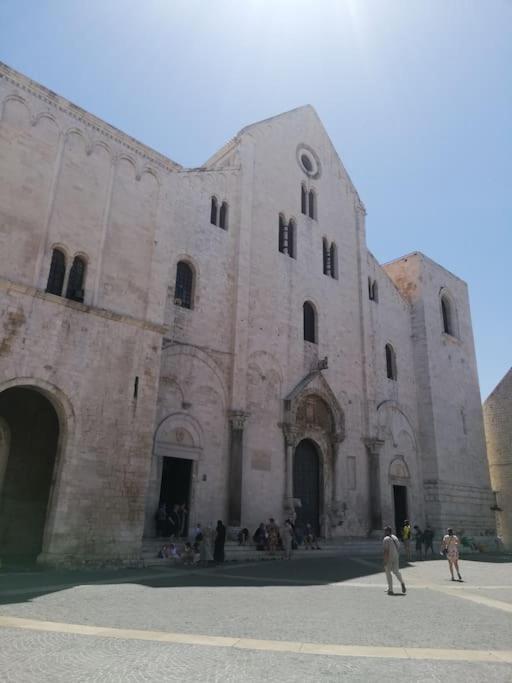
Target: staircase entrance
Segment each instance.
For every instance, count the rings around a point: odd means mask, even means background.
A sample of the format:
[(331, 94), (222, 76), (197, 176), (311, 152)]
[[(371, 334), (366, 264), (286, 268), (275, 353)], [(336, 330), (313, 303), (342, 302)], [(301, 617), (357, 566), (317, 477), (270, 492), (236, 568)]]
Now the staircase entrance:
[(0, 550), (2, 559), (9, 561), (35, 561), (42, 549), (43, 537), (59, 435), (59, 421), (56, 411), (48, 399), (34, 389), (16, 387), (0, 392), (0, 420), (2, 425), (2, 440), (3, 446), (0, 450)]

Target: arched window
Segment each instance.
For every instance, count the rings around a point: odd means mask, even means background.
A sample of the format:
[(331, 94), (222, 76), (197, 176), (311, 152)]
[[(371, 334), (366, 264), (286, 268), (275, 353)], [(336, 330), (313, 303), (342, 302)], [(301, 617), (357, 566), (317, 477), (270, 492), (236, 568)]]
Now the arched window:
[(441, 305), (443, 324), (443, 330), (445, 333), (454, 336), (454, 330), (452, 310), (451, 304), (447, 296), (443, 295), (441, 298)]
[(282, 214), (279, 214), (279, 251), (282, 253), (287, 253), (287, 242), (285, 218)]
[(387, 375), (388, 379), (397, 380), (396, 356), (395, 352), (393, 348), (390, 344), (386, 344), (385, 350), (386, 358), (386, 367)]
[(192, 309), (193, 284), (194, 276), (193, 271), (190, 265), (184, 261), (180, 261), (177, 265), (175, 293), (175, 304), (185, 308)]
[(228, 224), (228, 206), (227, 202), (223, 201), (220, 208), (219, 223), (219, 227), (225, 230), (227, 230)]
[(316, 197), (314, 190), (310, 190), (309, 193), (309, 201), (308, 214), (310, 218), (315, 219), (316, 219), (317, 214)]
[(79, 256), (75, 256), (70, 271), (66, 294), (66, 298), (83, 303), (84, 299), (84, 285), (86, 266), (85, 260)]
[(315, 310), (313, 306), (310, 302), (305, 302), (303, 305), (303, 313), (304, 341), (315, 343), (317, 342), (316, 337), (316, 317)]
[(307, 192), (306, 188), (304, 184), (302, 184), (301, 187), (301, 213), (305, 215), (307, 215)]
[(216, 225), (217, 225), (218, 204), (215, 196), (211, 196), (211, 209), (210, 220), (211, 224)]
[(322, 242), (323, 248), (323, 272), (326, 276), (330, 274), (330, 267), (329, 263), (330, 255), (329, 250), (328, 243), (326, 238), (323, 238)]
[(338, 277), (337, 249), (337, 248), (334, 242), (332, 242), (330, 248), (330, 274), (332, 278), (337, 279)]
[(59, 249), (55, 248), (52, 253), (52, 257), (48, 279), (47, 283), (46, 292), (60, 296), (61, 296), (64, 282), (66, 266), (66, 258), (64, 253)]
[(293, 258), (296, 258), (296, 253), (295, 249), (296, 245), (296, 228), (295, 223), (293, 219), (290, 219), (288, 226), (287, 234), (288, 248), (288, 255)]

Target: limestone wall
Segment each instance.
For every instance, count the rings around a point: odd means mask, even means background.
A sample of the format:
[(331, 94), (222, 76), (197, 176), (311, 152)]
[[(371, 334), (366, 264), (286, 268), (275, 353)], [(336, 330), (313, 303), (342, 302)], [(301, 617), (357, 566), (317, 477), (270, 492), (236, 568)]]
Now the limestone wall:
[(487, 450), (492, 486), (496, 496), (496, 504), (499, 509), (496, 513), (498, 530), (506, 547), (512, 550), (512, 408), (512, 368), (486, 400), (483, 405)]
[[(60, 405), (63, 432), (67, 433), (58, 461), (46, 524), (43, 559), (50, 562), (114, 559), (123, 560), (137, 558), (142, 534), (146, 485), (150, 465), (161, 345), (169, 263), (170, 176), (178, 167), (51, 92), (0, 65), (0, 391), (10, 386), (34, 386)], [(74, 256), (81, 255), (86, 261), (84, 304), (45, 293), (53, 247), (59, 247), (66, 255), (66, 280)]]
[[(449, 526), (474, 533), (492, 533), (495, 526), (491, 509), (492, 499), (486, 455), (481, 404), (467, 288), (465, 283), (421, 254), (416, 253), (385, 266), (386, 270), (411, 302), (413, 310), (413, 333), (420, 422), (420, 439), (423, 461), (426, 511), (429, 522), (438, 528)], [(453, 334), (444, 333), (441, 306), (441, 295), (447, 295), (452, 303)]]

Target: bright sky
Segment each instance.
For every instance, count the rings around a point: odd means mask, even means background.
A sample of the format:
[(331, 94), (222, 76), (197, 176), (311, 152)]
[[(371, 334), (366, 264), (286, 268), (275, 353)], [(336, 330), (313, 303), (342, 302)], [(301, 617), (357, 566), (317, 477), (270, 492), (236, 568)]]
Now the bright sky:
[(185, 166), (198, 166), (244, 125), (307, 103), (315, 106), (367, 208), (368, 246), (382, 263), (418, 249), (469, 282), (481, 388), (484, 399), (512, 364), (511, 291), (505, 286), (512, 250), (512, 0), (173, 0), (0, 0), (0, 60), (20, 71)]

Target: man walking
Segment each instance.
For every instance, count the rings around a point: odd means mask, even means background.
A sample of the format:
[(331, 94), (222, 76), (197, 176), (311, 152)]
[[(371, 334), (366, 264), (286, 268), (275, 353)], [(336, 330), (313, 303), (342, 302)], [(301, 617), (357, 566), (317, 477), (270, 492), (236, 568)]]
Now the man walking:
[(394, 534), (393, 536), (391, 527), (387, 526), (385, 529), (385, 535), (383, 541), (383, 553), (384, 565), (388, 586), (387, 595), (393, 595), (393, 589), (392, 574), (394, 574), (401, 584), (402, 593), (406, 594), (406, 587), (401, 575), (399, 568), (399, 540)]

